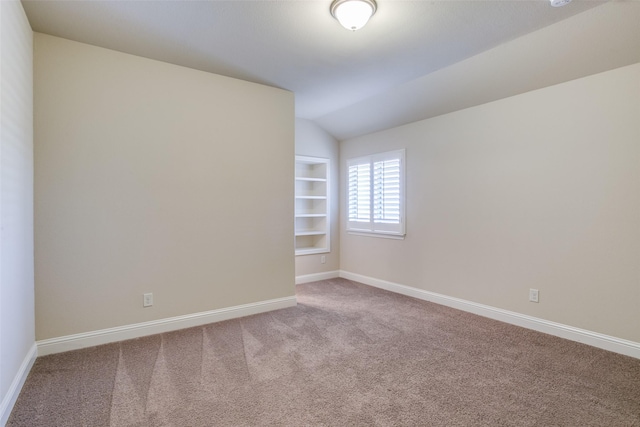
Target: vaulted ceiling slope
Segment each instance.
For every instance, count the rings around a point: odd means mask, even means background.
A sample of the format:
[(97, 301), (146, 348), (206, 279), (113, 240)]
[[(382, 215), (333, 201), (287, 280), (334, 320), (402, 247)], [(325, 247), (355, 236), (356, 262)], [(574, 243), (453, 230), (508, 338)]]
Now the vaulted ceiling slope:
[(313, 120), (340, 140), (442, 114), (640, 61), (640, 2), (632, 0), (623, 1), (575, 0), (565, 7), (552, 8), (547, 0), (471, 1), (378, 0), (378, 10), (366, 27), (356, 32), (350, 32), (341, 27), (329, 14), (330, 0), (132, 1), (22, 1), (34, 31), (201, 70), (286, 89), (296, 93), (296, 116)]

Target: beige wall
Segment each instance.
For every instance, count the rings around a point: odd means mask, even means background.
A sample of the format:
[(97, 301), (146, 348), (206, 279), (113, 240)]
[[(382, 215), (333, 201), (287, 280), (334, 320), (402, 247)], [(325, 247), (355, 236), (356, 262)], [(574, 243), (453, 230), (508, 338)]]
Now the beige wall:
[[(326, 158), (330, 159), (330, 171), (329, 175), (330, 183), (330, 252), (322, 254), (301, 255), (295, 257), (295, 270), (296, 276), (301, 276), (339, 270), (339, 256), (340, 252), (339, 241), (339, 148), (337, 140), (336, 140), (312, 121), (298, 118), (295, 122), (295, 147), (296, 155)], [(325, 256), (325, 264), (321, 263), (321, 256)]]
[[(343, 178), (345, 159), (369, 153), (407, 147), (407, 239), (391, 240), (341, 234), (341, 270), (430, 291), (630, 340), (640, 343), (640, 267), (640, 63), (630, 66), (374, 134), (342, 142), (340, 154)], [(528, 288), (540, 289), (540, 303), (528, 302)]]
[(34, 346), (33, 214), (33, 54), (33, 35), (20, 1), (0, 1), (0, 210), (0, 411), (0, 425), (4, 425), (18, 392), (22, 374), (21, 370), (26, 368)]
[[(294, 96), (289, 92), (35, 33), (35, 164), (36, 336), (39, 340), (290, 296), (294, 296), (293, 220)], [(142, 293), (153, 291), (155, 302), (152, 308), (142, 308)]]

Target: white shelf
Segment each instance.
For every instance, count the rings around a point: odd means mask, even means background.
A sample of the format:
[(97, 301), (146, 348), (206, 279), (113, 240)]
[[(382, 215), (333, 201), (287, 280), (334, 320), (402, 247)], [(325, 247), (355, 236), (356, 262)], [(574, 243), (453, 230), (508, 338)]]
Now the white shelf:
[(295, 251), (296, 255), (304, 255), (318, 253), (329, 252), (329, 175), (329, 159), (310, 157), (296, 156), (295, 173)]
[(295, 232), (295, 236), (312, 236), (325, 235), (327, 231), (323, 230), (308, 230), (304, 231), (297, 231)]
[(303, 177), (296, 177), (295, 179), (298, 181), (318, 182), (325, 182), (328, 181), (324, 178)]
[(309, 247), (297, 247), (296, 250), (296, 255), (307, 255), (319, 253), (324, 253), (328, 252), (327, 250), (323, 248)]

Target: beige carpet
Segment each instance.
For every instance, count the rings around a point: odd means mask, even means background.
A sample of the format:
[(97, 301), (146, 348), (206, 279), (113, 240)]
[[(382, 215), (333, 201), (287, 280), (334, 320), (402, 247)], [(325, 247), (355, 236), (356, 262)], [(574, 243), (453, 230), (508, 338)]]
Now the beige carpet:
[(640, 426), (640, 360), (630, 358), (430, 303), (401, 296), (342, 279), (337, 279), (298, 286), (298, 307), (155, 336), (38, 358), (11, 415), (8, 426), (315, 426)]

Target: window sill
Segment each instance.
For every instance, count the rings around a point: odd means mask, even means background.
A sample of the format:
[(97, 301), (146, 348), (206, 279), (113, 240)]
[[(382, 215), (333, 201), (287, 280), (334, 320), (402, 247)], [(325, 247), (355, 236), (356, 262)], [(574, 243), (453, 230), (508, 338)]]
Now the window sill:
[(377, 232), (361, 231), (351, 230), (347, 230), (347, 233), (351, 235), (381, 238), (399, 240), (405, 240), (405, 234), (381, 233)]

